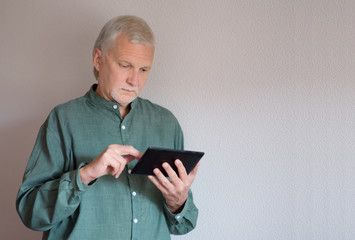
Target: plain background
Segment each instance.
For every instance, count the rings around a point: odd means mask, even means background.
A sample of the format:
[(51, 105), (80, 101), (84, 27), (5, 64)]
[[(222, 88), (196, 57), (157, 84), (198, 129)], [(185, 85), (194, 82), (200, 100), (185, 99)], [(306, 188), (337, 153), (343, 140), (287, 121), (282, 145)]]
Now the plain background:
[(15, 212), (15, 198), (39, 128), (52, 108), (58, 104), (83, 95), (95, 81), (92, 72), (91, 51), (95, 40), (103, 24), (116, 15), (135, 14), (147, 20), (155, 32), (157, 43), (154, 65), (142, 96), (168, 108), (175, 113), (185, 131), (186, 149), (206, 151), (193, 189), (196, 203), (200, 210), (198, 227), (188, 235), (172, 239), (261, 239), (265, 240), (284, 239), (330, 239), (355, 239), (355, 0), (282, 0), (208, 1), (204, 0), (186, 1), (101, 1), (87, 0), (65, 1), (12, 1), (0, 0), (0, 86), (1, 213), (0, 229), (2, 239), (39, 239), (42, 234), (25, 229)]

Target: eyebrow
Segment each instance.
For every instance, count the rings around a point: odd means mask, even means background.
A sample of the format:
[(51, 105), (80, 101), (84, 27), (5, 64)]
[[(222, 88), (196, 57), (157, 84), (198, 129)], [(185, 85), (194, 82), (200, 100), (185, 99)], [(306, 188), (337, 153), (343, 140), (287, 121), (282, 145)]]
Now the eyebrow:
[[(116, 59), (116, 61), (118, 64), (123, 63), (130, 64), (128, 65), (134, 66), (131, 62), (124, 60)], [(142, 66), (144, 67), (140, 67), (140, 69), (144, 68), (145, 69), (151, 69), (151, 66)]]

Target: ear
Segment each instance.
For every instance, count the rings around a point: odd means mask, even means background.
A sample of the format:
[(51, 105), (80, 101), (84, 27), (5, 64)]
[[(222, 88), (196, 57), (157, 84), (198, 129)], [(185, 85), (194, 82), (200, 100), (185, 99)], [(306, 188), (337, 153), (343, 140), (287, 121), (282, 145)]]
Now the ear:
[(102, 61), (102, 51), (96, 48), (95, 48), (93, 56), (93, 64), (96, 70), (99, 71), (100, 71), (100, 69)]

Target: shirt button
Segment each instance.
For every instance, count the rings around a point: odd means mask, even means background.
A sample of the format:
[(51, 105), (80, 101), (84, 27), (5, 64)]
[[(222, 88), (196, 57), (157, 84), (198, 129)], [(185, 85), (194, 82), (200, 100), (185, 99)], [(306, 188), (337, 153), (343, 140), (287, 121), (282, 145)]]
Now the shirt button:
[(135, 218), (133, 221), (134, 223), (138, 223), (138, 219)]
[(126, 128), (123, 124), (121, 128), (124, 130), (126, 129)]
[(180, 217), (182, 216), (178, 215), (174, 218), (179, 219), (180, 219)]
[(113, 109), (117, 110), (116, 109), (118, 108), (117, 105), (113, 105)]
[(131, 174), (132, 170), (130, 168), (128, 171), (128, 174)]
[(136, 192), (132, 192), (132, 195), (135, 196), (136, 196), (137, 193)]

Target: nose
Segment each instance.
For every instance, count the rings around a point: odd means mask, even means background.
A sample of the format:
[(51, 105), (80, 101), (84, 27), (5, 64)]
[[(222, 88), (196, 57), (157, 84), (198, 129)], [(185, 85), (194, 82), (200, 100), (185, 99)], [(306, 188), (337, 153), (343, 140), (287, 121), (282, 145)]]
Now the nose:
[(134, 70), (132, 70), (129, 75), (127, 81), (130, 85), (135, 86), (137, 86), (138, 82), (138, 72)]

